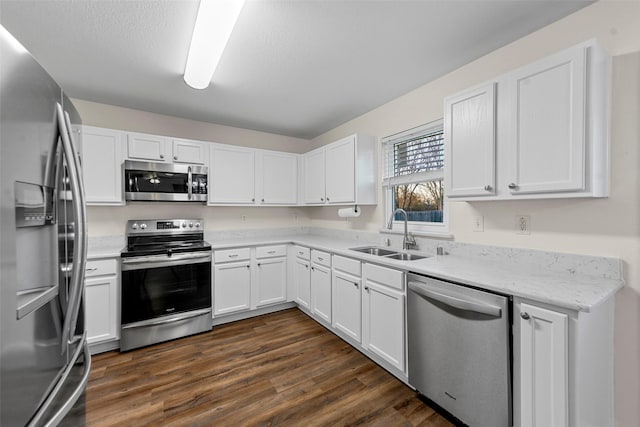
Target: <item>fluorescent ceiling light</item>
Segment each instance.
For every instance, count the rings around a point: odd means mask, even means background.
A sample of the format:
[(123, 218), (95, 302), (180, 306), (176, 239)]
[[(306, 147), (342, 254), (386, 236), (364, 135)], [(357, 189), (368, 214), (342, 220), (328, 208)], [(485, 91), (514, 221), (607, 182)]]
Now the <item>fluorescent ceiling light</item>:
[(185, 69), (184, 80), (190, 86), (196, 89), (205, 89), (209, 85), (244, 3), (244, 0), (201, 0), (199, 7)]

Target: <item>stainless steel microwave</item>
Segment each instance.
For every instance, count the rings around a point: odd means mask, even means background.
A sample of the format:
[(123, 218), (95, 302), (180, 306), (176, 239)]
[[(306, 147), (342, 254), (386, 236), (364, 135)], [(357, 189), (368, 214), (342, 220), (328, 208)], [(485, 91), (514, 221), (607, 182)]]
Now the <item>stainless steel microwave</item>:
[(200, 165), (168, 164), (153, 162), (145, 162), (125, 160), (124, 165), (125, 199), (135, 201), (187, 201), (206, 202), (208, 190), (208, 168)]

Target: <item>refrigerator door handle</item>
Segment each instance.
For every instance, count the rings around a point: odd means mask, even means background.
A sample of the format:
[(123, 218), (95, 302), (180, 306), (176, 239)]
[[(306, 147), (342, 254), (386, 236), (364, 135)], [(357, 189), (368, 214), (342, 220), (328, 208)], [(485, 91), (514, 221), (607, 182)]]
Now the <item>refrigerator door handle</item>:
[(73, 267), (71, 275), (70, 294), (67, 313), (65, 317), (62, 333), (62, 352), (66, 351), (71, 335), (75, 332), (82, 296), (87, 249), (86, 212), (83, 183), (80, 174), (80, 163), (74, 144), (68, 115), (63, 110), (59, 102), (56, 106), (59, 131), (62, 142), (64, 156), (67, 162), (70, 185), (72, 196), (73, 211), (75, 219), (75, 242), (73, 250)]
[[(33, 427), (43, 425), (47, 427), (57, 426), (71, 409), (85, 390), (88, 383), (91, 367), (91, 358), (85, 332), (81, 337), (81, 343), (76, 350), (71, 360), (67, 366), (62, 376), (50, 394), (30, 421), (27, 427)], [(79, 359), (82, 353), (84, 356), (84, 371), (81, 379), (69, 398), (51, 418), (44, 423), (43, 417), (48, 411), (68, 379), (72, 369)]]

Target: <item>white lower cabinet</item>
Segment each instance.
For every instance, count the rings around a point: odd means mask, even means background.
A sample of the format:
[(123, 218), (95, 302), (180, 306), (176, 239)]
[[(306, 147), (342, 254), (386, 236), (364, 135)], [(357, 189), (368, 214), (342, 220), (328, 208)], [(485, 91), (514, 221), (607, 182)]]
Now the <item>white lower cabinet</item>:
[(257, 307), (286, 301), (287, 297), (286, 291), (287, 287), (286, 276), (287, 272), (286, 261), (286, 248), (283, 244), (278, 246), (262, 247), (256, 249), (256, 297), (257, 299), (255, 304)]
[[(361, 289), (362, 281), (360, 273), (360, 261), (358, 261), (334, 255), (333, 260), (332, 289), (332, 327), (348, 336), (360, 344), (362, 341), (362, 302)], [(344, 270), (341, 265), (345, 265)]]
[(214, 270), (214, 294), (213, 296), (214, 316), (226, 314), (251, 309), (251, 270), (250, 259), (231, 262), (216, 264)]
[(311, 288), (311, 310), (312, 314), (318, 317), (326, 323), (331, 324), (332, 301), (331, 298), (331, 283), (330, 254), (312, 249), (311, 254), (312, 261), (310, 282)]
[(310, 259), (310, 249), (303, 247), (297, 246), (295, 251), (296, 255), (293, 273), (294, 275), (295, 288), (296, 292), (296, 301), (298, 305), (309, 310), (311, 307), (311, 285), (310, 266), (311, 268)]
[(362, 293), (363, 329), (363, 347), (380, 357), (401, 372), (405, 372), (405, 349), (406, 345), (405, 330), (405, 306), (404, 273), (400, 271), (365, 263), (363, 273), (365, 281), (364, 289)]
[(87, 334), (87, 340), (89, 344), (97, 344), (119, 339), (119, 273), (118, 260), (115, 258), (91, 260), (87, 261), (85, 276), (85, 319)]

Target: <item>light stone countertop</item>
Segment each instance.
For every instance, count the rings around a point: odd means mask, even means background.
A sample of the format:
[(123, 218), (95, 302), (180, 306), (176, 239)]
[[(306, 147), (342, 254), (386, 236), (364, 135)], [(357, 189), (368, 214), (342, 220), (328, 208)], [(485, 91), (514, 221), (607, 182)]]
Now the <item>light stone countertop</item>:
[[(445, 250), (451, 250), (451, 254), (436, 256), (435, 250), (419, 251), (408, 251), (429, 256), (425, 259), (410, 261), (400, 261), (353, 251), (348, 248), (367, 246), (379, 246), (379, 235), (353, 234), (347, 233), (322, 235), (297, 232), (290, 233), (268, 233), (261, 235), (227, 233), (220, 235), (205, 234), (205, 239), (211, 243), (214, 250), (242, 247), (292, 243), (408, 272), (412, 272), (549, 304), (569, 309), (587, 312), (616, 293), (624, 284), (621, 274), (620, 260), (615, 259), (481, 246), (479, 245), (451, 244), (444, 243)], [(90, 238), (89, 247), (89, 259), (118, 257), (125, 244), (124, 236)], [(389, 249), (399, 250), (396, 246)]]

